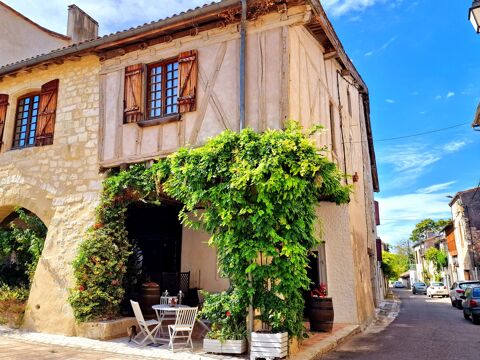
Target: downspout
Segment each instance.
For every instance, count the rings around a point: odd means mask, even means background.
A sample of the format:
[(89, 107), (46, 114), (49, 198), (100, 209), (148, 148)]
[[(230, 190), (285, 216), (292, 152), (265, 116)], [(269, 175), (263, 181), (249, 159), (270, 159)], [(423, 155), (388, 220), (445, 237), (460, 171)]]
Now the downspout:
[(242, 9), (240, 27), (240, 71), (239, 78), (240, 82), (239, 89), (240, 92), (239, 97), (240, 108), (239, 111), (240, 117), (239, 130), (242, 131), (245, 127), (245, 89), (246, 81), (245, 77), (246, 47), (246, 30), (247, 8), (247, 0), (241, 0)]
[[(242, 131), (245, 127), (245, 112), (246, 78), (245, 74), (246, 52), (246, 31), (247, 9), (247, 0), (241, 0), (242, 9), (240, 27), (240, 63), (239, 82), (240, 80), (239, 89), (239, 113), (240, 117), (239, 126), (239, 131)], [(248, 310), (248, 332), (249, 342), (251, 345), (251, 335), (254, 329), (254, 319), (253, 298), (251, 295)], [(249, 272), (248, 277), (249, 282), (252, 286), (252, 276)]]

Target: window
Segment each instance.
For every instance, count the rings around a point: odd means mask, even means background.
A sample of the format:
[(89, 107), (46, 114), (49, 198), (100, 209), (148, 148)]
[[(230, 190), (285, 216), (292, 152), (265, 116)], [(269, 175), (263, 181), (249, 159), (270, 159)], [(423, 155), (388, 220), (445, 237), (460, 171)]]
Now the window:
[(35, 145), (35, 138), (38, 114), (38, 109), (40, 97), (39, 93), (34, 94), (30, 94), (19, 99), (17, 107), (15, 129), (12, 148), (21, 148)]
[(181, 52), (177, 58), (146, 65), (142, 64), (130, 65), (125, 68), (124, 105), (124, 123), (137, 123), (141, 126), (150, 126), (159, 124), (166, 121), (179, 120), (182, 113), (196, 111), (196, 94), (198, 66), (197, 61), (198, 57), (196, 50)]
[(178, 62), (176, 59), (172, 61), (154, 64), (148, 66), (148, 72), (147, 76), (148, 80), (147, 89), (147, 113), (149, 119), (178, 113), (177, 97), (178, 91)]

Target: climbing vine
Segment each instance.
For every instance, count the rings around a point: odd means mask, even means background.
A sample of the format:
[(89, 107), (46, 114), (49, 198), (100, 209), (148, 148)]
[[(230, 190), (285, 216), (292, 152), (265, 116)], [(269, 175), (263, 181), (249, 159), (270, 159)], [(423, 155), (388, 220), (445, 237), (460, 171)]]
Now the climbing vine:
[[(184, 148), (150, 167), (135, 165), (106, 179), (96, 224), (87, 237), (74, 264), (77, 288), (72, 291), (71, 300), (77, 319), (86, 320), (114, 313), (123, 295), (121, 286), (125, 272), (125, 262), (129, 253), (125, 222), (126, 207), (133, 201), (157, 201), (162, 193), (184, 204), (179, 216), (183, 224), (198, 229), (203, 229), (212, 235), (208, 244), (217, 248), (221, 272), (230, 278), (240, 304), (251, 304), (260, 312), (259, 319), (276, 331), (285, 331), (294, 336), (301, 336), (303, 331), (303, 307), (302, 290), (308, 289), (310, 280), (307, 275), (308, 255), (321, 241), (314, 235), (315, 207), (321, 199), (341, 204), (349, 201), (350, 188), (341, 184), (343, 175), (327, 157), (325, 148), (319, 149), (297, 123), (291, 121), (284, 131), (272, 129), (260, 134), (249, 128), (238, 133), (226, 131), (211, 139), (201, 148)], [(110, 243), (110, 249), (105, 255), (102, 249)]]

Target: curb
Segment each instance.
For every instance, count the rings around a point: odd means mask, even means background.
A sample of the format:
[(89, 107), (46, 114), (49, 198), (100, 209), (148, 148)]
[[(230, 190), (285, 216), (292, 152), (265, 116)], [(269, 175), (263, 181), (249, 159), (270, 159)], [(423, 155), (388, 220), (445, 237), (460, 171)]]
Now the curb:
[(288, 359), (293, 360), (315, 360), (320, 359), (322, 355), (324, 355), (334, 349), (341, 344), (345, 342), (362, 331), (359, 325), (349, 325), (344, 328), (336, 332), (327, 338), (322, 340), (316, 344), (305, 350), (288, 358)]

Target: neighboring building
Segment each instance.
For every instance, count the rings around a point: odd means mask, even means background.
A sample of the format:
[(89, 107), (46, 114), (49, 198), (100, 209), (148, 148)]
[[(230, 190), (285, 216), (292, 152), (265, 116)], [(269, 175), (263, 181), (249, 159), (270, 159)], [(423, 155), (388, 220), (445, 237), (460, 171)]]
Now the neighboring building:
[(453, 281), (479, 279), (480, 253), (480, 188), (469, 189), (469, 190), (458, 192), (449, 203), (452, 212), (453, 230), (453, 236), (455, 240), (455, 248), (456, 256), (452, 256), (452, 262), (455, 267), (453, 274)]
[[(39, 216), (49, 228), (44, 250), (35, 275), (25, 317), (25, 327), (35, 330), (73, 335), (75, 331), (73, 313), (67, 302), (68, 288), (73, 285), (71, 262), (87, 228), (92, 225), (101, 189), (102, 171), (140, 162), (148, 162), (167, 155), (186, 145), (200, 146), (209, 138), (226, 129), (240, 130), (240, 66), (239, 1), (224, 0), (219, 2), (132, 29), (77, 44), (0, 68), (0, 140), (4, 140), (0, 152), (0, 222), (17, 206), (27, 208)], [(349, 204), (340, 206), (324, 201), (316, 212), (322, 221), (324, 244), (317, 249), (318, 261), (312, 258), (312, 281), (328, 281), (329, 293), (334, 299), (335, 322), (365, 325), (375, 318), (375, 304), (382, 296), (376, 279), (378, 267), (375, 212), (373, 193), (379, 189), (370, 122), (368, 89), (344, 50), (318, 0), (293, 0), (279, 4), (261, 1), (249, 1), (249, 15), (246, 36), (246, 125), (258, 131), (282, 128), (286, 119), (297, 119), (303, 126), (324, 125), (327, 131), (314, 138), (319, 146), (327, 146), (341, 170), (354, 176), (345, 180), (354, 190)], [(209, 234), (182, 227), (177, 218), (178, 207), (172, 205), (159, 208), (139, 208), (129, 216), (129, 233), (153, 255), (151, 277), (162, 271), (191, 271), (191, 287), (201, 287), (211, 292), (228, 288), (228, 280), (218, 275), (215, 250), (205, 244)], [(94, 27), (87, 14), (81, 13), (87, 30)]]
[[(420, 281), (428, 283), (434, 281), (435, 281), (435, 268), (433, 262), (425, 260), (425, 253), (429, 248), (434, 247), (446, 253), (448, 252), (447, 247), (447, 240), (442, 232), (428, 232), (425, 239), (413, 244), (412, 248), (414, 253), (415, 260), (415, 264), (412, 268), (412, 272), (411, 281)], [(448, 280), (446, 272), (442, 270), (439, 275), (441, 276), (441, 281), (446, 282)]]
[(71, 38), (67, 36), (49, 30), (37, 24), (23, 15), (19, 13), (1, 1), (0, 2), (0, 62), (0, 66), (49, 52), (54, 49), (66, 46), (72, 43)]

